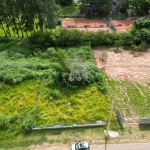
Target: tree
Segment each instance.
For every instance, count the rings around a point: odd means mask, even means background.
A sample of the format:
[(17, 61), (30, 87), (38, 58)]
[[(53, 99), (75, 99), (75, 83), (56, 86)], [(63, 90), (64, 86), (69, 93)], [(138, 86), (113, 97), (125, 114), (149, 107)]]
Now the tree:
[(129, 5), (132, 6), (132, 10), (135, 14), (136, 15), (144, 15), (149, 13), (150, 7), (150, 1), (148, 0), (129, 0)]
[(51, 29), (55, 27), (57, 23), (57, 12), (59, 9), (58, 5), (56, 5), (55, 0), (42, 0), (44, 1), (38, 0), (1, 0), (0, 5), (0, 27), (4, 32), (6, 37), (10, 37), (12, 33), (10, 29), (12, 29), (14, 36), (17, 34), (19, 38), (19, 34), (21, 31), (21, 36), (24, 37), (25, 32), (27, 37), (29, 33), (32, 34), (35, 30), (36, 28), (37, 30), (39, 29), (43, 31), (43, 29), (44, 25), (50, 28)]
[(65, 6), (72, 5), (73, 4), (73, 0), (56, 0), (56, 3), (60, 5), (61, 6)]
[(55, 0), (42, 0), (44, 1), (38, 0), (38, 4), (42, 15), (44, 20), (42, 21), (45, 23), (46, 27), (52, 29), (53, 27), (54, 29), (57, 23), (57, 11), (59, 10), (59, 6), (55, 3)]
[(6, 38), (7, 36), (6, 30), (4, 26), (5, 10), (6, 6), (5, 4), (5, 0), (1, 0), (0, 5), (0, 27), (4, 32)]
[(119, 53), (119, 47), (121, 47), (124, 43), (124, 41), (122, 39), (121, 34), (116, 34), (115, 32), (116, 36), (115, 34), (115, 39), (114, 46), (116, 46), (116, 52)]
[(86, 17), (90, 17), (92, 18), (95, 14), (100, 17), (108, 16), (110, 13), (112, 4), (112, 0), (81, 0), (82, 3), (81, 8), (81, 13), (85, 14)]
[(150, 19), (148, 18), (142, 17), (140, 18), (133, 23), (134, 27), (138, 30), (145, 28), (148, 29), (150, 28)]

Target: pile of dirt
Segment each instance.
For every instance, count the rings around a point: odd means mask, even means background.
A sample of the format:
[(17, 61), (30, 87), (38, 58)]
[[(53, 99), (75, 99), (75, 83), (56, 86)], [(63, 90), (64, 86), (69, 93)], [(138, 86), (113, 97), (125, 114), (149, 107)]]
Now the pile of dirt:
[[(119, 53), (117, 53), (111, 50), (110, 52), (109, 49), (105, 49), (104, 47), (101, 48), (95, 49), (93, 50), (95, 63), (96, 64), (98, 68), (102, 69), (107, 76), (116, 80), (128, 80), (137, 82), (141, 84), (143, 84), (150, 81), (150, 52), (133, 52), (125, 50), (121, 50), (121, 52)], [(103, 61), (102, 59), (104, 51), (105, 51), (105, 58)]]

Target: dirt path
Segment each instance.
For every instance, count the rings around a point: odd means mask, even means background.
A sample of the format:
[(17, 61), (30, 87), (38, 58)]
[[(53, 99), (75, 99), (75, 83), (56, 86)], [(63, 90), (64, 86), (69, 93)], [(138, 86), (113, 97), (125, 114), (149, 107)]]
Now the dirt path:
[[(113, 51), (109, 51), (109, 49), (105, 49), (103, 46), (102, 48), (93, 50), (95, 62), (98, 67), (99, 68), (103, 69), (104, 73), (111, 78), (118, 80), (126, 80), (135, 81), (142, 84), (150, 81), (150, 52), (140, 53), (134, 53), (130, 51), (126, 51), (124, 50), (120, 53), (116, 53)], [(104, 61), (101, 60), (101, 56), (103, 51), (106, 51), (107, 55), (107, 59)]]

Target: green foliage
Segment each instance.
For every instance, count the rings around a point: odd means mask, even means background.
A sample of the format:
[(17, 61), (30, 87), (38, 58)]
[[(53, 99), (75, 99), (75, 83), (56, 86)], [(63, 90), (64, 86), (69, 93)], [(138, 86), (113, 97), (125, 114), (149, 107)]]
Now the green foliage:
[[(35, 30), (42, 31), (44, 30), (44, 26), (48, 27), (51, 29), (55, 27), (56, 23), (56, 19), (55, 19), (57, 14), (56, 12), (58, 11), (60, 7), (57, 5), (56, 4), (54, 0), (48, 1), (50, 0), (41, 1), (36, 0), (32, 1), (25, 1), (21, 3), (20, 1), (11, 1), (9, 2), (5, 1), (1, 2), (0, 8), (1, 18), (0, 25), (5, 35), (5, 37), (17, 36), (18, 38), (21, 34), (22, 39), (24, 36), (28, 36), (32, 34)], [(44, 11), (43, 9), (44, 7)], [(13, 13), (12, 11), (13, 9)]]
[(106, 61), (108, 57), (108, 52), (107, 51), (103, 51), (102, 53), (101, 51), (101, 57), (99, 58), (103, 61)]
[(43, 49), (49, 47), (54, 46), (54, 41), (52, 39), (51, 33), (47, 32), (43, 33), (45, 32), (38, 31), (40, 32), (35, 32), (32, 36), (28, 37), (28, 45), (30, 49), (40, 48)]
[[(1, 78), (0, 87), (0, 115), (0, 127), (0, 137), (2, 148), (15, 147), (13, 144), (17, 141), (16, 136), (24, 131), (26, 132), (31, 130), (33, 125), (40, 126), (52, 126), (54, 123), (59, 124), (68, 125), (76, 123), (87, 123), (95, 122), (98, 120), (108, 121), (111, 104), (111, 100), (115, 100), (115, 107), (124, 108), (129, 105), (125, 103), (128, 99), (126, 92), (131, 101), (130, 103), (132, 108), (137, 108), (143, 105), (143, 96), (141, 95), (141, 91), (143, 92), (149, 104), (149, 88), (138, 85), (125, 81), (120, 82), (109, 79), (104, 76), (100, 71), (93, 63), (93, 57), (90, 46), (84, 46), (80, 47), (72, 47), (63, 49), (48, 47), (42, 50), (38, 48), (33, 50), (37, 55), (28, 56), (21, 52), (25, 49), (14, 48), (12, 49), (7, 48), (7, 51), (0, 51), (0, 80)], [(87, 67), (85, 72), (83, 72), (81, 81), (69, 81), (70, 69), (73, 67), (74, 69), (82, 66), (83, 64)], [(23, 133), (23, 140), (17, 140), (19, 141), (16, 146), (24, 146), (39, 142), (44, 142), (41, 140), (28, 140), (24, 138), (26, 137)], [(119, 129), (115, 118), (115, 114), (112, 115), (112, 124), (110, 128), (114, 130)], [(38, 100), (42, 77), (46, 77), (43, 82), (42, 91), (40, 96), (40, 100)], [(113, 38), (113, 36), (108, 34), (108, 38), (105, 42), (109, 45), (115, 41), (108, 40)], [(77, 62), (83, 62), (78, 66), (73, 66), (73, 60), (78, 57)], [(70, 86), (74, 84), (80, 86), (73, 88), (66, 88), (65, 85), (69, 82)], [(101, 39), (99, 42), (106, 39), (103, 38), (104, 32), (101, 32), (96, 35), (101, 35)], [(15, 49), (21, 56), (15, 55)], [(47, 57), (42, 57), (43, 53), (46, 53)], [(64, 82), (63, 75), (67, 81), (67, 83)], [(5, 83), (16, 83), (12, 85)], [(32, 50), (28, 52), (32, 55)], [(95, 44), (98, 44), (98, 38), (97, 40)], [(15, 138), (15, 142), (11, 140)], [(5, 141), (9, 140), (9, 144)], [(89, 42), (88, 37), (86, 42)], [(57, 100), (53, 100), (54, 97)], [(127, 35), (124, 40), (128, 37)]]
[[(27, 58), (25, 53), (22, 53), (22, 50), (20, 50), (20, 53), (18, 48), (12, 48), (12, 49), (4, 51), (0, 53), (0, 71), (1, 69), (0, 76), (0, 81), (10, 84), (15, 84), (20, 83), (26, 80), (35, 79), (39, 78), (43, 76), (48, 77), (53, 76), (54, 72), (55, 72), (55, 68), (57, 69), (56, 65), (54, 66), (54, 64), (49, 62), (48, 59), (50, 57), (55, 54), (55, 49), (51, 48), (48, 49), (46, 53), (47, 56), (44, 61), (42, 60), (41, 59), (42, 56), (44, 52), (37, 53), (36, 59), (35, 57), (31, 58), (29, 57)], [(14, 52), (17, 51), (19, 52)]]
[(76, 30), (71, 30), (63, 29), (61, 32), (61, 33), (57, 40), (57, 45), (65, 47), (68, 46), (73, 46), (77, 45), (78, 42), (78, 46), (79, 45), (83, 44), (81, 43), (82, 41), (81, 42), (82, 35), (82, 31)]
[(6, 37), (0, 37), (0, 43), (7, 43), (11, 41), (10, 38)]
[[(46, 52), (41, 53), (41, 51), (38, 52), (40, 52), (39, 55), (40, 56), (43, 58), (51, 58), (56, 52), (56, 51), (53, 47), (49, 47), (46, 51)], [(35, 50), (34, 49), (34, 51), (35, 51)]]
[[(92, 61), (93, 61), (93, 57), (89, 46), (81, 46), (83, 47), (69, 48), (66, 50), (58, 49), (55, 53), (51, 58), (53, 62), (56, 62), (60, 64), (60, 66), (56, 69), (56, 65), (55, 67), (56, 71), (57, 69), (58, 75), (56, 79), (55, 77), (53, 84), (57, 84), (61, 83), (65, 84), (70, 87), (76, 87), (95, 82), (98, 80), (100, 80), (101, 76), (98, 76), (98, 74), (102, 74)], [(100, 81), (103, 82), (103, 80)]]
[(7, 129), (9, 126), (10, 120), (10, 116), (9, 116), (5, 114), (0, 114), (0, 129)]
[(106, 76), (101, 73), (100, 74), (96, 74), (96, 80), (98, 84), (98, 90), (105, 94), (107, 94), (108, 90), (108, 88), (106, 84)]
[(149, 29), (150, 27), (150, 19), (148, 18), (142, 17), (140, 18), (133, 23), (133, 24), (137, 30), (143, 29), (144, 28)]
[(34, 125), (35, 120), (33, 116), (29, 115), (25, 117), (24, 117), (22, 125), (23, 130), (26, 131), (26, 132), (31, 130)]
[(48, 55), (53, 55), (57, 52), (56, 51), (53, 47), (49, 47), (47, 50)]
[[(127, 46), (131, 46), (134, 42), (133, 38), (134, 40), (134, 35), (130, 32), (126, 34), (121, 34), (120, 38), (122, 39), (122, 43), (121, 41), (122, 45)], [(121, 44), (120, 43), (120, 45), (121, 45)]]
[(60, 91), (55, 89), (56, 90), (54, 90), (50, 93), (50, 97), (51, 96), (54, 98), (60, 98), (61, 96), (61, 95)]
[(51, 33), (51, 34), (47, 32), (45, 33), (41, 32), (37, 32), (32, 35), (32, 36), (28, 38), (28, 45), (30, 49), (33, 49), (38, 48), (43, 49), (51, 46), (54, 47), (54, 46), (61, 47), (73, 46), (80, 45), (89, 45), (89, 44), (93, 47), (99, 46), (102, 45), (113, 45), (114, 41), (113, 34), (105, 31), (91, 32), (87, 32), (73, 29), (69, 30), (68, 29), (64, 29), (57, 33)]
[(150, 30), (143, 28), (144, 29), (137, 30), (134, 32), (134, 36), (133, 40), (136, 45), (139, 45), (143, 42), (147, 43), (145, 44), (150, 44)]
[(134, 51), (145, 51), (147, 48), (148, 47), (146, 43), (144, 42), (143, 42), (139, 45), (131, 45), (131, 49)]

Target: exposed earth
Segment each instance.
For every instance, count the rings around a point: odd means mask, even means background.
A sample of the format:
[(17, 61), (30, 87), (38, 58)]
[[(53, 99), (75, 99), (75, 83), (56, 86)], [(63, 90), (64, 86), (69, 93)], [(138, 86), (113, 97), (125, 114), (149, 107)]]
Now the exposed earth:
[(137, 82), (141, 84), (143, 84), (150, 81), (150, 53), (149, 51), (143, 52), (133, 52), (125, 50), (124, 50), (121, 48), (119, 53), (114, 52), (115, 49), (103, 47), (98, 48), (93, 50), (94, 55), (95, 63), (98, 67), (98, 68), (102, 69), (105, 74), (111, 78), (115, 79), (116, 80), (128, 80)]

